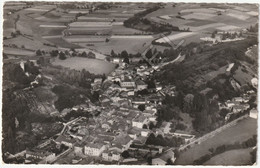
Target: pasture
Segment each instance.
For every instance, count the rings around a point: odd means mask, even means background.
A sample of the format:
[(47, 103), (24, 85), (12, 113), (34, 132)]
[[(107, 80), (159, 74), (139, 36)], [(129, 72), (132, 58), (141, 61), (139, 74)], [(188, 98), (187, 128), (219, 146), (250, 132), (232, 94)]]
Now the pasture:
[(254, 163), (251, 163), (251, 157), (250, 152), (253, 150), (250, 148), (246, 148), (248, 149), (240, 149), (228, 151), (221, 154), (217, 155), (213, 157), (208, 161), (203, 164), (206, 165), (215, 165), (232, 166), (230, 165), (235, 166), (247, 165), (251, 165)]
[(221, 145), (226, 144), (232, 144), (236, 142), (242, 142), (250, 138), (257, 133), (257, 120), (255, 119), (250, 118), (246, 118), (236, 124), (236, 125), (226, 129), (221, 132), (213, 137), (208, 139), (204, 141), (199, 144), (197, 144), (189, 149), (188, 149), (179, 154), (181, 155), (177, 159), (175, 163), (178, 165), (192, 165), (194, 160), (195, 160), (208, 153), (210, 148), (215, 148)]
[(114, 70), (115, 66), (115, 64), (108, 62), (100, 60), (95, 59), (91, 59), (79, 57), (71, 57), (73, 58), (68, 58), (65, 60), (56, 59), (53, 63), (53, 65), (58, 65), (72, 69), (79, 70), (85, 69), (91, 73), (98, 74), (108, 74)]

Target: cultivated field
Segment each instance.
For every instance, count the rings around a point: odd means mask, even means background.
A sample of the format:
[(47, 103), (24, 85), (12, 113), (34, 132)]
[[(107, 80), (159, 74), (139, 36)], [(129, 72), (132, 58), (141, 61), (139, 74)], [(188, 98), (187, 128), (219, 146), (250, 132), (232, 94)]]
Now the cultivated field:
[(246, 149), (241, 149), (228, 151), (221, 154), (215, 156), (205, 163), (204, 165), (215, 165), (232, 166), (230, 165), (235, 166), (247, 165), (251, 165), (254, 163), (251, 163), (251, 157), (250, 152), (253, 150), (250, 148)]
[(91, 59), (78, 57), (73, 57), (71, 58), (67, 58), (66, 60), (62, 60), (56, 59), (54, 63), (53, 61), (53, 65), (60, 65), (69, 68), (79, 70), (85, 69), (91, 73), (98, 74), (108, 74), (115, 69), (115, 64), (100, 60), (95, 59)]
[(80, 28), (87, 27), (108, 27), (112, 26), (112, 23), (110, 22), (74, 22), (70, 24), (70, 27), (82, 27)]
[(239, 27), (231, 25), (228, 25), (226, 26), (216, 28), (223, 31), (228, 31), (242, 29)]
[(163, 37), (157, 40), (156, 41), (156, 42), (161, 43), (165, 43), (170, 40), (171, 41), (182, 39), (186, 37), (191, 36), (197, 33), (194, 32), (181, 32), (183, 33), (173, 34), (166, 37)]
[(187, 20), (192, 19), (207, 20), (212, 18), (212, 17), (216, 16), (216, 14), (204, 13), (193, 13), (185, 15), (181, 16), (185, 19), (189, 19)]
[(193, 147), (192, 147), (181, 153), (180, 152), (180, 157), (176, 160), (176, 164), (179, 165), (192, 165), (194, 160), (195, 160), (208, 153), (210, 148), (215, 148), (221, 145), (226, 144), (232, 144), (236, 142), (242, 142), (250, 138), (257, 133), (256, 129), (257, 129), (257, 119), (247, 118), (237, 123), (237, 125), (230, 127), (211, 138), (198, 144), (197, 144)]
[(26, 50), (14, 48), (4, 47), (3, 49), (4, 53), (8, 54), (6, 55), (10, 55), (25, 56), (33, 56), (36, 54), (32, 51)]
[(46, 40), (53, 44), (57, 45), (59, 47), (66, 48), (70, 48), (68, 49), (73, 48), (81, 48), (81, 47), (75, 44), (70, 43), (65, 40), (61, 37), (57, 37), (55, 36), (52, 38), (47, 38)]
[[(106, 43), (94, 44), (94, 46), (88, 46), (88, 48), (90, 48), (94, 50), (96, 50), (104, 54), (106, 54), (110, 55), (112, 49), (113, 49), (115, 53), (120, 53), (124, 50), (125, 50), (129, 53), (135, 54), (139, 52), (140, 53), (142, 53), (151, 43), (153, 39), (154, 38), (124, 38), (121, 36), (122, 38), (112, 38)], [(85, 43), (81, 43), (79, 45), (87, 47)]]
[(71, 43), (98, 43), (105, 42), (107, 37), (105, 36), (85, 36), (79, 35), (81, 36), (69, 36), (65, 38), (65, 40)]

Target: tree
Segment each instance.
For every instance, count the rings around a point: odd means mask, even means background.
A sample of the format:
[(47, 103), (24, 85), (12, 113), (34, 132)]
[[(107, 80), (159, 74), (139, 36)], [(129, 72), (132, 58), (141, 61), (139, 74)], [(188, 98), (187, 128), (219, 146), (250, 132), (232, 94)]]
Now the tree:
[(123, 63), (124, 62), (128, 64), (131, 63), (129, 61), (129, 57), (128, 59), (127, 57), (123, 59)]
[(59, 53), (59, 51), (57, 50), (52, 50), (50, 53), (51, 57), (57, 57)]
[(67, 49), (65, 52), (65, 55), (68, 55), (66, 56), (70, 55), (69, 51)]
[(150, 121), (149, 128), (151, 131), (155, 126), (152, 121), (151, 123)]
[(123, 151), (121, 155), (123, 158), (128, 158), (130, 156), (128, 151)]
[(121, 52), (121, 57), (126, 58), (128, 58), (128, 54), (126, 50), (125, 50)]
[(65, 54), (61, 51), (59, 54), (59, 59), (61, 60), (65, 60), (66, 58)]
[(144, 124), (143, 127), (143, 129), (148, 129), (146, 124)]
[(138, 106), (138, 108), (140, 111), (144, 111), (145, 110), (145, 106), (146, 105), (142, 104)]
[(111, 50), (111, 56), (114, 57), (116, 56), (115, 52), (113, 51), (115, 50)]
[(84, 51), (83, 53), (82, 51), (81, 57), (87, 57), (87, 53)]
[(148, 165), (152, 165), (152, 157), (150, 155), (147, 159), (147, 161)]
[(12, 38), (15, 38), (16, 37), (16, 33), (12, 32), (11, 33)]
[(41, 50), (39, 48), (36, 52), (36, 53), (37, 56), (41, 56), (42, 54)]
[(215, 33), (213, 32), (211, 36), (211, 38), (215, 38)]
[(147, 59), (148, 57), (148, 59), (152, 58), (153, 54), (152, 53), (152, 49), (149, 49), (145, 55)]
[(88, 58), (95, 58), (96, 57), (94, 53), (90, 51), (88, 54)]

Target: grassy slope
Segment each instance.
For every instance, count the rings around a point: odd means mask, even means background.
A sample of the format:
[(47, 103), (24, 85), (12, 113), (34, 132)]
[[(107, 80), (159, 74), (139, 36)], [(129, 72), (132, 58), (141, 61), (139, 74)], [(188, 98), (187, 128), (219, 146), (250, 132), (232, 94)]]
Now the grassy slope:
[(192, 147), (184, 152), (180, 154), (180, 156), (176, 161), (176, 165), (192, 165), (194, 160), (195, 160), (208, 153), (209, 153), (208, 149), (217, 147), (224, 144), (232, 144), (236, 142), (241, 142), (246, 140), (256, 134), (257, 124), (257, 120), (250, 118), (248, 118), (241, 121), (236, 125), (225, 130), (213, 137), (203, 142)]

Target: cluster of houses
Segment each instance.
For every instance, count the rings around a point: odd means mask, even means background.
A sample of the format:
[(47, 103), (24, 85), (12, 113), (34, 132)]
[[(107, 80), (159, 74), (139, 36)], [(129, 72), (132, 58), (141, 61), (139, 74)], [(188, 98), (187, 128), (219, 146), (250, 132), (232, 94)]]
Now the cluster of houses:
[[(154, 154), (161, 153), (163, 148), (158, 146), (147, 147), (145, 143), (147, 139), (152, 132), (158, 135), (159, 131), (153, 132), (148, 126), (157, 124), (156, 116), (157, 110), (157, 105), (162, 103), (163, 95), (159, 92), (163, 88), (157, 83), (155, 88), (156, 92), (141, 97), (137, 96), (136, 92), (143, 90), (148, 89), (148, 85), (142, 79), (142, 77), (136, 78), (130, 70), (124, 70), (124, 66), (121, 66), (111, 73), (104, 82), (100, 77), (95, 79), (92, 84), (92, 89), (100, 92), (101, 112), (98, 117), (88, 118), (89, 119), (83, 117), (80, 119), (67, 125), (65, 129), (54, 141), (58, 144), (63, 144), (74, 150), (75, 155), (82, 157), (80, 158), (88, 157), (92, 157), (101, 162), (125, 162), (128, 158), (123, 158), (121, 154), (125, 151), (136, 152), (137, 150), (143, 154), (153, 152)], [(143, 110), (140, 110), (139, 106), (143, 106)], [(81, 107), (75, 108), (76, 111)], [(143, 70), (145, 68), (139, 68)]]
[[(240, 97), (235, 97), (231, 100), (227, 100), (224, 104), (219, 104), (220, 109), (228, 109), (230, 111), (225, 117), (225, 121), (228, 121), (230, 119), (231, 115), (235, 114), (239, 114), (245, 112), (247, 110), (249, 110), (250, 106), (249, 104), (250, 96), (256, 93), (252, 90), (244, 94)], [(254, 110), (252, 110), (248, 113), (251, 114), (248, 116), (255, 116), (252, 118), (256, 118), (256, 115), (252, 114), (254, 113)]]

